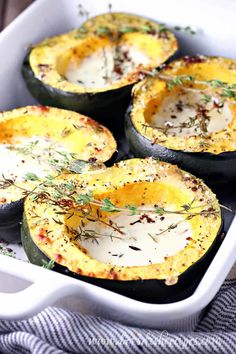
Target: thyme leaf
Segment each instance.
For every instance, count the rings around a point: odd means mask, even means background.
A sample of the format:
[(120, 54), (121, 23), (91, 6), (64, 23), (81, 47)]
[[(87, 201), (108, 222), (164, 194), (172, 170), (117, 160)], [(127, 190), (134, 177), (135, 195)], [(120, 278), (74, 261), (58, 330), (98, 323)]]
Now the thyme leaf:
[(34, 141), (30, 142), (23, 146), (17, 147), (9, 146), (10, 151), (11, 150), (14, 150), (23, 155), (30, 155), (34, 152), (33, 151), (39, 142), (37, 139), (36, 141)]
[(211, 102), (212, 100), (212, 96), (208, 94), (204, 94), (203, 93), (202, 98), (203, 103), (207, 104)]
[(167, 81), (167, 87), (170, 92), (174, 87), (178, 86), (182, 86), (185, 82), (193, 81), (194, 80), (193, 76), (189, 75), (179, 75), (181, 76), (176, 76), (171, 79)]
[(187, 203), (181, 206), (183, 209), (183, 210), (188, 211), (192, 208), (194, 201), (195, 203), (195, 198), (189, 203)]
[(119, 207), (118, 209), (108, 198), (106, 198), (102, 200), (101, 209), (102, 211), (111, 212), (115, 212), (119, 211)]
[[(197, 84), (202, 85), (206, 87), (210, 87), (212, 89), (216, 91), (219, 96), (225, 99), (229, 98), (235, 100), (236, 100), (236, 84), (230, 84), (222, 81), (218, 79), (203, 81), (205, 80), (197, 80), (194, 76), (188, 75), (184, 75), (174, 76), (164, 75), (160, 73), (157, 73), (157, 76), (162, 80), (166, 81), (168, 90), (172, 90), (174, 87), (179, 86), (183, 86), (188, 82), (193, 82)], [(193, 87), (195, 88), (191, 88), (191, 90), (200, 91), (200, 92), (205, 90), (204, 89)], [(213, 97), (211, 96), (213, 95), (204, 95), (205, 100), (209, 101), (209, 96)], [(151, 70), (150, 76), (153, 76), (153, 72)]]
[(133, 205), (129, 205), (129, 204), (124, 207), (131, 212), (131, 215), (136, 215), (138, 210), (138, 207)]
[(111, 32), (109, 28), (104, 26), (101, 26), (97, 28), (96, 34), (99, 35), (110, 34)]
[(89, 192), (85, 194), (80, 194), (75, 196), (74, 198), (76, 202), (77, 203), (81, 205), (86, 205), (90, 203), (94, 200), (92, 192)]
[(175, 29), (173, 30), (180, 31), (184, 32), (190, 35), (196, 35), (196, 31), (194, 30), (189, 26), (181, 27), (183, 26), (174, 26), (173, 28)]
[(13, 185), (14, 185), (14, 181), (11, 179), (6, 178), (2, 173), (2, 178), (4, 179), (0, 180), (0, 189), (5, 189)]
[(5, 246), (2, 244), (0, 244), (0, 254), (3, 255), (8, 256), (14, 258), (15, 258), (15, 256), (14, 252), (10, 249), (9, 249)]
[(39, 179), (39, 177), (34, 173), (29, 172), (25, 174), (24, 179), (25, 180), (34, 181), (38, 181)]
[(42, 263), (43, 263), (42, 267), (46, 269), (50, 269), (50, 270), (54, 268), (55, 264), (55, 261), (51, 259), (52, 260), (47, 261), (43, 259), (42, 258)]
[(163, 215), (165, 212), (164, 208), (160, 207), (156, 207), (155, 210), (156, 213), (160, 215)]

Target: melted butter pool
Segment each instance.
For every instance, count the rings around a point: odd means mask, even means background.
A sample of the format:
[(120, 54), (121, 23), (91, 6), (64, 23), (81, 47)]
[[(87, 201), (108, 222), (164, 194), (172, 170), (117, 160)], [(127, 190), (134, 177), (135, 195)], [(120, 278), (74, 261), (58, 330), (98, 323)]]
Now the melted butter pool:
[(66, 150), (58, 144), (56, 146), (56, 150), (51, 148), (55, 142), (51, 139), (39, 136), (35, 136), (30, 138), (18, 138), (17, 141), (10, 144), (0, 144), (0, 175), (7, 179), (13, 180), (15, 182), (20, 182), (24, 180), (28, 173), (33, 174), (40, 178), (46, 177), (48, 175), (53, 171), (55, 171), (55, 167), (52, 163), (52, 159), (64, 162), (65, 158), (61, 154), (66, 153)]
[[(99, 222), (89, 222), (84, 229), (90, 232), (94, 231), (100, 235), (96, 240), (91, 238), (87, 239), (84, 236), (79, 243), (87, 250), (89, 255), (101, 262), (111, 264), (117, 266), (140, 266), (164, 262), (165, 258), (175, 254), (186, 246), (192, 235), (192, 231), (191, 224), (180, 215), (174, 214), (168, 214), (161, 216), (154, 213), (134, 215), (121, 213), (111, 216), (112, 225), (118, 228), (124, 234), (122, 234)], [(170, 228), (170, 225), (176, 225), (176, 227)]]
[(119, 80), (131, 73), (141, 64), (146, 66), (149, 62), (149, 58), (136, 48), (135, 47), (121, 46), (116, 47), (107, 47), (100, 49), (78, 62), (74, 58), (69, 64), (64, 75), (68, 81), (81, 86), (95, 88), (101, 88), (106, 87)]
[(180, 137), (196, 136), (198, 135), (215, 133), (220, 131), (227, 127), (227, 126), (232, 119), (232, 114), (229, 105), (225, 102), (222, 108), (214, 104), (214, 98), (209, 102), (203, 102), (205, 97), (202, 91), (190, 91), (180, 90), (180, 91), (172, 93), (165, 97), (156, 111), (152, 113), (150, 124), (159, 128), (164, 131), (169, 135)]

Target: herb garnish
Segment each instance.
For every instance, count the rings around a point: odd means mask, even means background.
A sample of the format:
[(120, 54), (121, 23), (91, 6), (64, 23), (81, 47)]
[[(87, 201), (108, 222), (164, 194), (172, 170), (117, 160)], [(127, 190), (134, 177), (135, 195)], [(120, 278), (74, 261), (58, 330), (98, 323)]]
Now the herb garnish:
[(196, 33), (195, 29), (194, 31), (190, 26), (180, 27), (182, 26), (174, 26), (173, 29), (177, 31), (185, 32), (190, 35), (195, 35)]
[[(189, 91), (201, 92), (202, 97), (196, 105), (196, 113), (194, 116), (190, 116), (184, 121), (175, 126), (172, 122), (166, 122), (164, 127), (150, 124), (143, 124), (144, 129), (151, 128), (159, 130), (166, 134), (169, 130), (176, 129), (186, 129), (194, 127), (195, 133), (198, 129), (203, 137), (208, 134), (208, 125), (210, 121), (209, 113), (215, 109), (220, 113), (226, 101), (232, 104), (236, 104), (236, 84), (229, 84), (220, 80), (208, 80), (204, 81), (196, 79), (194, 76), (188, 75), (183, 75), (175, 76), (162, 74), (155, 69), (145, 73), (145, 75), (158, 78), (166, 82), (167, 88), (170, 91), (177, 87), (181, 87), (181, 90), (186, 91), (191, 90)], [(175, 104), (177, 109), (177, 110), (181, 112), (185, 105), (180, 101)], [(193, 87), (193, 84), (200, 85), (200, 87)], [(207, 142), (203, 142), (204, 146), (207, 145)]]
[(15, 254), (12, 249), (7, 248), (7, 247), (0, 243), (0, 254), (3, 255), (8, 256), (14, 258), (15, 258)]
[(11, 179), (6, 178), (3, 173), (2, 176), (2, 180), (0, 180), (0, 189), (4, 189), (8, 188), (13, 185), (14, 185), (14, 181)]
[(43, 259), (42, 258), (42, 263), (43, 263), (42, 267), (47, 269), (51, 269), (50, 270), (54, 268), (55, 264), (55, 261), (51, 259), (51, 260), (48, 261), (48, 262)]
[(39, 142), (40, 141), (37, 140), (30, 142), (23, 146), (18, 147), (16, 146), (17, 147), (12, 146), (12, 145), (8, 147), (8, 149), (17, 151), (19, 153), (23, 155), (32, 155), (33, 151), (37, 146)]
[[(192, 90), (203, 92), (210, 88), (220, 96), (224, 100), (228, 98), (236, 100), (236, 84), (231, 84), (224, 82), (220, 80), (207, 80), (205, 81), (196, 79), (193, 75), (182, 75), (176, 76), (166, 75), (159, 73), (155, 70), (150, 73), (150, 76), (156, 76), (163, 80), (167, 82), (167, 86), (170, 91), (177, 86), (183, 86), (186, 90), (189, 89), (189, 84), (187, 87), (186, 84), (193, 83), (206, 87), (204, 89), (195, 87), (190, 87), (191, 91)], [(211, 95), (204, 96), (205, 100), (209, 101)]]
[[(113, 15), (111, 4), (108, 4), (108, 11), (112, 17), (111, 22), (113, 26), (112, 27), (104, 26), (99, 26), (95, 31), (94, 29), (94, 34), (101, 36), (108, 36), (111, 38), (117, 38), (121, 35), (127, 33), (139, 32), (149, 34), (156, 36), (160, 38), (169, 39), (168, 32), (172, 29), (178, 31), (184, 32), (190, 35), (195, 35), (196, 31), (189, 26), (168, 26), (164, 23), (160, 23), (158, 27), (157, 26), (153, 27), (152, 23), (146, 22), (148, 23), (138, 26), (133, 26), (125, 25), (119, 21), (116, 21), (116, 19)], [(89, 31), (91, 34), (91, 28), (88, 29), (82, 25), (78, 30), (75, 38), (83, 38)], [(88, 19), (89, 13), (80, 3), (79, 8), (79, 16)], [(116, 29), (113, 28), (114, 25), (116, 25)]]
[(24, 180), (34, 181), (38, 181), (39, 179), (39, 178), (35, 173), (31, 173), (30, 172), (26, 173), (26, 175), (24, 176)]
[[(140, 223), (145, 218), (149, 224), (155, 220), (148, 215), (157, 213), (161, 218), (166, 214), (172, 214), (183, 215), (184, 218), (174, 224), (170, 224), (166, 229), (155, 235), (149, 235), (155, 242), (155, 237), (165, 233), (177, 227), (179, 223), (189, 220), (198, 215), (206, 217), (216, 215), (218, 211), (210, 206), (212, 201), (206, 201), (206, 204), (194, 205), (195, 199), (190, 202), (183, 205), (178, 210), (171, 210), (167, 209), (162, 206), (155, 205), (153, 209), (146, 209), (133, 205), (126, 205), (121, 207), (117, 205), (111, 200), (107, 198), (97, 199), (90, 190), (89, 192), (78, 194), (76, 184), (72, 181), (66, 181), (62, 183), (51, 185), (52, 181), (49, 177), (49, 182), (53, 191), (49, 194), (45, 188), (47, 186), (47, 182), (41, 184), (38, 188), (40, 192), (35, 191), (31, 194), (34, 200), (37, 197), (40, 203), (48, 203), (59, 208), (55, 213), (59, 218), (54, 220), (57, 224), (62, 225), (65, 214), (67, 220), (74, 216), (79, 217), (80, 224), (77, 230), (72, 228), (65, 224), (65, 226), (69, 233), (73, 234), (76, 240), (92, 240), (92, 242), (98, 243), (100, 237), (109, 237), (111, 240), (116, 239), (122, 240), (127, 238), (125, 231), (122, 226), (117, 225), (112, 219), (107, 218), (103, 213), (125, 213), (129, 215), (139, 215)], [(111, 230), (110, 234), (91, 229), (86, 226), (88, 222), (96, 222), (104, 225)], [(132, 236), (128, 239), (136, 241)], [(63, 215), (63, 219), (60, 219), (59, 215)]]

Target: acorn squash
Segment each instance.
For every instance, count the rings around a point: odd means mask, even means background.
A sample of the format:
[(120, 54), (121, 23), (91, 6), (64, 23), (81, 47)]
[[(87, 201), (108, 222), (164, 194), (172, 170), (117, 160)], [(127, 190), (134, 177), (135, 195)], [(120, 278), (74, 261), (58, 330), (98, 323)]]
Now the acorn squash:
[(236, 179), (236, 60), (218, 57), (211, 57), (197, 56), (195, 57), (185, 57), (171, 63), (162, 69), (156, 76), (147, 78), (144, 82), (139, 83), (134, 87), (132, 95), (132, 102), (126, 117), (126, 134), (131, 149), (136, 156), (150, 156), (176, 164), (202, 178), (206, 178), (210, 181), (226, 181)]
[[(78, 175), (63, 175), (54, 180), (54, 185), (45, 186), (43, 199), (40, 191), (28, 196), (25, 203), (22, 230), (22, 242), (29, 261), (42, 266), (46, 260), (55, 261), (54, 270), (58, 271), (140, 300), (151, 302), (167, 302), (179, 300), (189, 295), (208, 266), (219, 240), (222, 224), (221, 210), (215, 195), (201, 180), (173, 165), (148, 158), (150, 159), (134, 159), (123, 161), (103, 171)], [(56, 198), (55, 191), (60, 191), (60, 195)]]
[(0, 237), (8, 240), (15, 239), (19, 236), (20, 231), (19, 226), (22, 216), (23, 208), (23, 199), (39, 182), (45, 178), (51, 178), (65, 170), (74, 170), (78, 172), (78, 159), (102, 162), (109, 160), (116, 149), (116, 143), (112, 135), (109, 130), (91, 119), (74, 112), (49, 107), (29, 106), (0, 113), (0, 232)]
[(88, 114), (93, 113), (100, 109), (109, 105), (129, 93), (133, 84), (139, 80), (142, 71), (157, 67), (168, 59), (177, 50), (177, 44), (175, 36), (161, 25), (145, 18), (133, 15), (120, 13), (109, 13), (90, 19), (80, 28), (65, 34), (49, 38), (34, 46), (26, 57), (23, 66), (23, 76), (31, 93), (41, 104), (54, 106), (73, 110)]

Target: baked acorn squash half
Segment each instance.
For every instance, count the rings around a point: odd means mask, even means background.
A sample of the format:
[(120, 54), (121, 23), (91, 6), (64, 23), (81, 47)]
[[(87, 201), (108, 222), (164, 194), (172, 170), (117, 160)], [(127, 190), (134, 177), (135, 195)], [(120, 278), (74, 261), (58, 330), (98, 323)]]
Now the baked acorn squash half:
[(79, 168), (83, 166), (81, 161), (79, 165), (77, 159), (104, 162), (110, 159), (116, 148), (116, 143), (112, 135), (109, 130), (91, 119), (74, 112), (49, 107), (29, 106), (0, 113), (0, 237), (8, 241), (19, 238), (20, 236), (20, 228), (19, 223), (22, 218), (24, 197), (42, 180), (46, 178), (49, 182), (54, 176), (59, 174), (66, 169), (74, 170), (79, 173)]
[[(43, 199), (37, 191), (26, 198), (22, 228), (22, 243), (30, 262), (39, 265), (55, 262), (54, 270), (103, 287), (139, 300), (156, 303), (176, 301), (186, 297), (193, 291), (210, 262), (218, 244), (222, 225), (221, 211), (215, 195), (201, 180), (173, 165), (148, 158), (149, 159), (133, 159), (122, 161), (103, 171), (78, 175), (63, 175), (50, 186), (45, 186)], [(54, 191), (60, 192), (57, 198)]]
[(236, 60), (219, 57), (211, 57), (198, 56), (194, 57), (185, 57), (169, 64), (153, 77), (148, 78), (134, 86), (132, 97), (132, 102), (126, 117), (126, 135), (133, 153), (138, 157), (150, 156), (176, 164), (200, 177), (205, 178), (212, 182), (225, 182), (236, 178)]
[[(23, 76), (31, 93), (41, 104), (54, 106), (69, 109), (88, 114), (93, 113), (102, 108), (110, 105), (115, 101), (129, 93), (133, 84), (138, 81), (143, 71), (157, 67), (168, 59), (177, 49), (176, 37), (162, 25), (142, 17), (123, 13), (108, 13), (90, 19), (80, 28), (68, 33), (47, 39), (32, 48), (26, 58), (23, 65)], [(116, 112), (113, 107), (112, 113)]]

